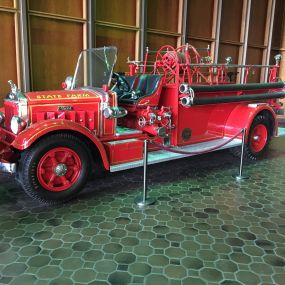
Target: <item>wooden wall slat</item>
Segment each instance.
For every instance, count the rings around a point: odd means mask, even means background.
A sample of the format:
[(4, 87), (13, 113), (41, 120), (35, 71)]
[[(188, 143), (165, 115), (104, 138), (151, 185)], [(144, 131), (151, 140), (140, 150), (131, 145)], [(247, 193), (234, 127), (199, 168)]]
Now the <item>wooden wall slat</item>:
[(232, 56), (232, 62), (233, 64), (237, 64), (238, 63), (239, 55), (239, 51), (240, 47), (236, 45), (226, 44), (221, 43), (220, 46), (219, 51), (218, 62), (221, 63), (225, 63), (225, 58), (230, 56), (231, 58)]
[(85, 0), (70, 0), (66, 1), (62, 0), (29, 0), (28, 3), (29, 10), (37, 11), (39, 12), (43, 12), (68, 16), (82, 18), (84, 17), (83, 12), (83, 1)]
[(135, 59), (136, 35), (137, 32), (135, 31), (128, 30), (116, 28), (100, 26), (96, 26), (96, 47), (111, 45), (118, 47), (118, 56), (117, 63), (115, 67), (115, 71), (127, 71), (128, 69), (127, 59), (129, 56), (131, 60)]
[(147, 45), (150, 49), (151, 50), (157, 50), (164, 45), (170, 45), (174, 47), (174, 48), (177, 47), (177, 37), (173, 36), (162, 35), (150, 33), (149, 32), (147, 36), (147, 40), (146, 47)]
[(0, 35), (0, 64), (1, 68), (0, 77), (0, 106), (2, 105), (3, 99), (6, 95), (9, 92), (10, 88), (7, 81), (11, 79), (18, 85), (17, 78), (17, 73), (16, 50), (15, 26), (15, 14), (13, 13), (0, 11), (1, 34)]
[(136, 26), (137, 21), (136, 17), (137, 11), (136, 12), (137, 6), (137, 0), (96, 0), (95, 2), (96, 20), (100, 21), (113, 22), (111, 23), (123, 24), (127, 25)]
[(243, 7), (243, 1), (239, 0), (233, 0), (229, 1), (222, 1), (221, 25), (220, 40), (223, 41), (227, 41), (240, 42), (241, 24), (242, 15)]
[[(263, 51), (263, 49), (248, 47), (247, 52), (247, 64), (258, 64), (262, 63)], [(260, 80), (261, 70), (260, 68), (256, 68), (251, 71), (248, 78), (248, 82), (250, 83), (259, 82)]]
[(210, 38), (212, 37), (213, 14), (214, 4), (214, 0), (190, 0), (188, 1), (187, 10), (187, 36)]
[(251, 45), (264, 45), (265, 29), (267, 13), (268, 0), (252, 0), (251, 3), (251, 9), (249, 27), (248, 40), (248, 44)]
[(273, 29), (272, 36), (272, 47), (276, 48), (280, 48), (282, 44), (282, 32), (284, 25), (283, 26), (284, 21), (285, 7), (285, 1), (283, 0), (276, 0), (276, 4), (275, 8), (274, 19)]
[(179, 6), (179, 0), (174, 1), (172, 0), (148, 0), (147, 3), (147, 28), (152, 29), (167, 31), (174, 32), (179, 32), (178, 30)]
[(188, 43), (195, 47), (196, 48), (203, 48), (203, 49), (208, 47), (208, 45), (211, 45), (211, 41), (197, 39), (191, 38), (187, 38), (187, 43)]
[(14, 8), (14, 1), (12, 0), (1, 0), (0, 3), (0, 7), (5, 7)]
[(83, 24), (75, 22), (71, 22), (45, 18), (34, 16), (30, 16), (30, 34), (31, 56), (32, 78), (32, 84), (33, 90), (42, 90), (61, 89), (61, 83), (65, 78), (66, 76), (74, 74), (75, 67), (77, 58), (80, 52), (83, 48)]

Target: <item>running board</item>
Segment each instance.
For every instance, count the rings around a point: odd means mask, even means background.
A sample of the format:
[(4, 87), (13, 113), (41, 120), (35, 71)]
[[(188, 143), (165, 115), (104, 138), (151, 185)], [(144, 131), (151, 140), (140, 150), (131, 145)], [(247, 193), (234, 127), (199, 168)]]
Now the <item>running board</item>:
[[(148, 152), (148, 165), (163, 162), (182, 158), (197, 155), (195, 154), (179, 154), (164, 150), (159, 150), (155, 151)], [(228, 136), (223, 138), (214, 140), (206, 142), (189, 145), (181, 147), (175, 147), (175, 150), (179, 150), (189, 152), (202, 152), (212, 148), (221, 144), (229, 140)], [(143, 160), (135, 161), (116, 165), (110, 166), (110, 172), (115, 172), (123, 170), (130, 169), (143, 166)], [(217, 150), (221, 150), (238, 146), (241, 146), (243, 140), (239, 139), (235, 139), (230, 142)]]

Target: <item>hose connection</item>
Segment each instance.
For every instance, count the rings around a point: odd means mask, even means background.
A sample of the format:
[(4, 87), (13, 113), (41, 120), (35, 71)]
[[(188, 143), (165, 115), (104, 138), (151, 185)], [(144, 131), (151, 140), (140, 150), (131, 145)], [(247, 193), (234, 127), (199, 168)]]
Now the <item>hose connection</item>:
[(179, 88), (179, 92), (183, 94), (187, 95), (180, 98), (180, 102), (183, 107), (191, 107), (193, 105), (194, 97), (195, 97), (194, 90), (187, 84), (181, 84)]

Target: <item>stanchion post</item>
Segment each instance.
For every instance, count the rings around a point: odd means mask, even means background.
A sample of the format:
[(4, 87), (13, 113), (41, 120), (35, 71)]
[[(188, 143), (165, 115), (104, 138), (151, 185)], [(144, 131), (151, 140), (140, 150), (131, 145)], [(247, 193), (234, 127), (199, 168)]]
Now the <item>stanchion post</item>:
[(247, 179), (250, 177), (248, 176), (244, 176), (242, 175), (243, 169), (244, 152), (245, 144), (246, 133), (246, 129), (245, 127), (242, 131), (242, 138), (241, 155), (240, 160), (239, 175), (235, 177), (237, 181), (241, 181), (242, 180)]
[(154, 204), (156, 201), (156, 199), (151, 197), (147, 197), (147, 174), (148, 156), (148, 140), (144, 140), (144, 148), (143, 167), (143, 194), (135, 198), (135, 203), (140, 207), (144, 207), (148, 205)]

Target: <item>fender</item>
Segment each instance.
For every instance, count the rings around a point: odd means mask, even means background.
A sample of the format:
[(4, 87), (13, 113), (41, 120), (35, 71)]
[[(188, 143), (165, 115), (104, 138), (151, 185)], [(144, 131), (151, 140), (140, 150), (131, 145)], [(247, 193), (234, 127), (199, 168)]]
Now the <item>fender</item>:
[(100, 140), (89, 130), (82, 126), (77, 123), (71, 121), (65, 120), (53, 119), (55, 120), (36, 122), (38, 123), (33, 124), (29, 127), (20, 133), (18, 135), (15, 139), (11, 145), (15, 148), (19, 150), (24, 150), (31, 146), (36, 140), (45, 135), (52, 132), (61, 130), (66, 131), (66, 130), (79, 133), (85, 136), (95, 144), (99, 151), (102, 158), (103, 163), (106, 170), (109, 170), (110, 166), (108, 158), (104, 147)]
[(226, 122), (224, 130), (224, 135), (227, 136), (232, 137), (242, 129), (245, 128), (247, 129), (247, 134), (246, 141), (247, 139), (250, 127), (255, 117), (260, 113), (264, 111), (269, 111), (272, 116), (274, 120), (275, 131), (275, 135), (277, 135), (278, 129), (278, 124), (276, 116), (274, 112), (271, 107), (266, 104), (256, 104), (252, 103), (254, 104), (240, 104), (235, 107), (229, 116)]

